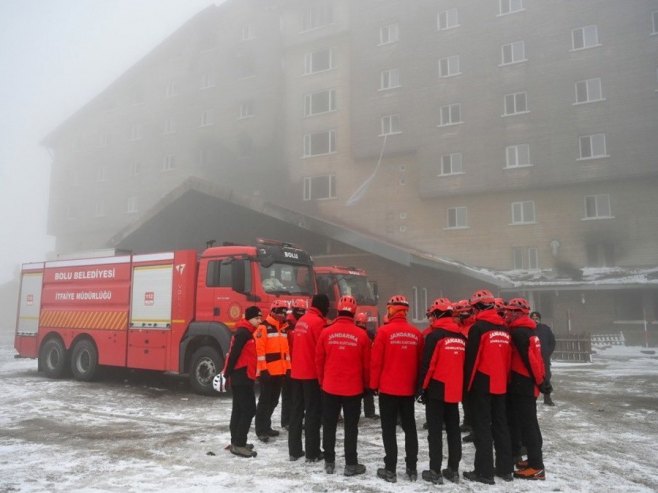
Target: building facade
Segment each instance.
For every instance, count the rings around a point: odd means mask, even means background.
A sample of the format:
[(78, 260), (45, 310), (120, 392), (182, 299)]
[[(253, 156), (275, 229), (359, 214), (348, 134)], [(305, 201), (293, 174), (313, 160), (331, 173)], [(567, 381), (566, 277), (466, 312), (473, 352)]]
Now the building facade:
[[(56, 236), (58, 251), (79, 250), (105, 245), (114, 232), (131, 223), (189, 176), (227, 185), (244, 194), (259, 196), (311, 216), (324, 218), (406, 248), (506, 276), (509, 282), (494, 287), (505, 296), (526, 295), (560, 331), (658, 330), (658, 199), (658, 0), (617, 1), (465, 0), (313, 0), (231, 0), (199, 13), (45, 140), (54, 152), (49, 233)], [(400, 289), (422, 304), (419, 296), (468, 296), (429, 278), (422, 285), (406, 284)]]

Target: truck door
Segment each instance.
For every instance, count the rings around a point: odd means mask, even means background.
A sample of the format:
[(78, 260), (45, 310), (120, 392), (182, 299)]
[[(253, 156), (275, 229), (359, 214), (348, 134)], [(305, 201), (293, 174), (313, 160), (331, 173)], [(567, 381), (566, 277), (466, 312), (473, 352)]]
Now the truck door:
[(208, 260), (205, 279), (205, 290), (203, 306), (198, 305), (197, 312), (199, 319), (222, 322), (230, 328), (234, 327), (236, 322), (241, 318), (245, 308), (257, 301), (252, 294), (252, 266), (253, 262), (248, 259), (236, 257), (227, 257)]

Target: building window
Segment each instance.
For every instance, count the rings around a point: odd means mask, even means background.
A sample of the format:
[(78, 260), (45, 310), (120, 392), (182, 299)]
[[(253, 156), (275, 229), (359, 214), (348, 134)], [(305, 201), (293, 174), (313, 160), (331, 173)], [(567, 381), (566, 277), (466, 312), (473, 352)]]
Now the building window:
[(398, 114), (394, 114), (392, 115), (386, 115), (381, 118), (381, 136), (386, 135), (397, 134), (401, 133), (400, 118)]
[(333, 23), (333, 8), (331, 4), (327, 2), (325, 2), (305, 9), (302, 18), (302, 32), (308, 31), (326, 26)]
[(462, 153), (453, 153), (449, 154), (441, 155), (441, 167), (440, 171), (439, 176), (443, 176), (463, 173), (462, 164)]
[(419, 288), (416, 286), (412, 286), (412, 292), (411, 311), (412, 321), (417, 322), (427, 322), (426, 314), (426, 310), (428, 306), (428, 293), (426, 288)]
[(335, 175), (322, 175), (324, 176), (304, 177), (303, 201), (335, 199), (336, 197), (335, 184)]
[(524, 41), (518, 41), (508, 44), (502, 45), (501, 50), (501, 65), (505, 65), (523, 62), (527, 61), (525, 51), (525, 45)]
[(176, 132), (176, 123), (174, 119), (173, 118), (169, 118), (165, 120), (164, 127), (164, 134), (172, 134)]
[(595, 135), (582, 136), (579, 138), (580, 154), (580, 159), (592, 159), (604, 157), (607, 157), (606, 144), (606, 138), (605, 134), (593, 134)]
[(331, 89), (305, 95), (304, 102), (304, 116), (310, 116), (333, 111), (336, 111), (335, 90)]
[(603, 100), (601, 81), (600, 78), (594, 78), (576, 82), (575, 87), (576, 103), (585, 103), (599, 101)]
[(136, 201), (136, 197), (132, 196), (134, 197), (129, 197), (126, 204), (126, 213), (130, 214), (132, 213), (136, 213), (137, 211)]
[(142, 139), (143, 137), (143, 129), (142, 125), (136, 124), (138, 125), (132, 125), (130, 131), (130, 141), (137, 141)]
[(585, 215), (584, 219), (595, 219), (612, 218), (610, 200), (610, 196), (607, 194), (597, 194), (595, 195), (585, 196)]
[(528, 166), (532, 166), (530, 158), (529, 144), (518, 144), (516, 145), (506, 146), (506, 168), (514, 168)]
[(166, 98), (170, 98), (176, 96), (178, 93), (178, 86), (176, 82), (176, 81), (171, 80), (167, 83), (165, 91), (165, 96)]
[(586, 261), (588, 267), (611, 267), (615, 265), (614, 244), (607, 242), (599, 242), (595, 243), (586, 243), (585, 247), (586, 253)]
[(522, 202), (514, 202), (511, 204), (512, 212), (512, 224), (516, 225), (519, 224), (530, 224), (535, 223), (535, 205), (534, 201), (524, 201)]
[(461, 116), (461, 104), (455, 103), (456, 104), (445, 105), (440, 108), (440, 122), (439, 126), (445, 126), (457, 124), (462, 123)]
[(400, 78), (399, 69), (389, 69), (381, 72), (380, 79), (380, 90), (385, 90), (400, 87)]
[(175, 169), (176, 165), (175, 160), (175, 156), (170, 154), (165, 156), (164, 156), (161, 169), (163, 171), (170, 171), (174, 169)]
[(335, 152), (336, 148), (335, 141), (335, 133), (334, 129), (329, 131), (304, 135), (303, 142), (303, 157), (308, 157), (327, 154)]
[(249, 100), (248, 101), (244, 101), (240, 103), (239, 116), (240, 119), (254, 117), (253, 101)]
[(96, 176), (96, 181), (99, 182), (103, 182), (107, 181), (107, 166), (98, 166)]
[(514, 13), (520, 11), (524, 10), (523, 0), (499, 0), (499, 15), (505, 15)]
[(399, 39), (399, 23), (394, 23), (379, 27), (379, 45), (391, 44), (397, 42)]
[(439, 77), (443, 78), (455, 76), (461, 74), (460, 67), (460, 55), (455, 55), (439, 59)]
[(240, 36), (242, 41), (246, 41), (251, 40), (255, 38), (253, 25), (251, 24), (244, 24), (241, 28), (241, 32)]
[(99, 139), (98, 143), (99, 147), (103, 148), (108, 146), (110, 142), (110, 134), (107, 132), (101, 132), (99, 135)]
[(652, 14), (652, 34), (658, 34), (658, 11), (653, 11)]
[(447, 209), (447, 225), (446, 229), (453, 229), (466, 228), (468, 227), (467, 216), (467, 207), (463, 206), (458, 207), (450, 208)]
[(142, 170), (142, 163), (139, 161), (135, 161), (132, 163), (131, 170), (131, 176), (137, 176), (141, 174)]
[(200, 123), (200, 127), (204, 127), (209, 126), (214, 124), (213, 110), (204, 110), (201, 116)]
[(595, 47), (600, 45), (598, 35), (598, 30), (596, 25), (591, 25), (572, 30), (572, 50), (580, 50)]
[(209, 73), (204, 73), (201, 78), (200, 89), (202, 90), (214, 87), (215, 83), (213, 75)]
[(503, 116), (507, 116), (521, 114), (528, 112), (527, 97), (527, 92), (518, 92), (520, 93), (507, 94), (504, 98), (504, 112)]
[(329, 70), (334, 69), (333, 51), (331, 48), (318, 51), (305, 53), (304, 64), (304, 74), (306, 75)]
[(94, 213), (95, 217), (104, 217), (105, 215), (105, 208), (104, 201), (102, 200), (97, 200), (95, 204), (95, 208)]
[(458, 10), (457, 8), (454, 8), (439, 12), (437, 18), (437, 30), (445, 30), (458, 27), (459, 25)]
[(514, 270), (539, 270), (538, 249), (533, 247), (528, 248), (524, 247), (512, 247), (513, 267)]

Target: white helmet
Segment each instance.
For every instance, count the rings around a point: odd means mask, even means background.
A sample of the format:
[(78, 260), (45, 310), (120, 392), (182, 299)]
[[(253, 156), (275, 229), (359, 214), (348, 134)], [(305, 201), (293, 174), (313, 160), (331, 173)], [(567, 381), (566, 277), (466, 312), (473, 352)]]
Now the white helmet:
[(213, 387), (217, 392), (222, 393), (226, 392), (227, 390), (227, 381), (223, 373), (217, 373), (213, 379)]

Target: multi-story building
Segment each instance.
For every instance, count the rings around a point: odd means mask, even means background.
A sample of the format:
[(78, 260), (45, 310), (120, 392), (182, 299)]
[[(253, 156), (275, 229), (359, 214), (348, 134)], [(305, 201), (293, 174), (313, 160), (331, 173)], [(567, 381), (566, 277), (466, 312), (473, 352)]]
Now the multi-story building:
[[(103, 246), (119, 231), (138, 221), (190, 175), (296, 211), (296, 224), (315, 218), (435, 261), (438, 266), (462, 265), (456, 273), (483, 282), (505, 296), (526, 295), (559, 330), (624, 330), (639, 337), (658, 330), (658, 42), (658, 0), (617, 1), (465, 0), (313, 0), (231, 0), (199, 13), (45, 140), (54, 151), (50, 225), (60, 251)], [(419, 307), (439, 294), (465, 298), (470, 283), (451, 278), (449, 286), (430, 267), (378, 265), (378, 249), (361, 242), (338, 251), (368, 252), (373, 276), (382, 279), (383, 293), (406, 292)], [(328, 254), (326, 243), (315, 253)]]

